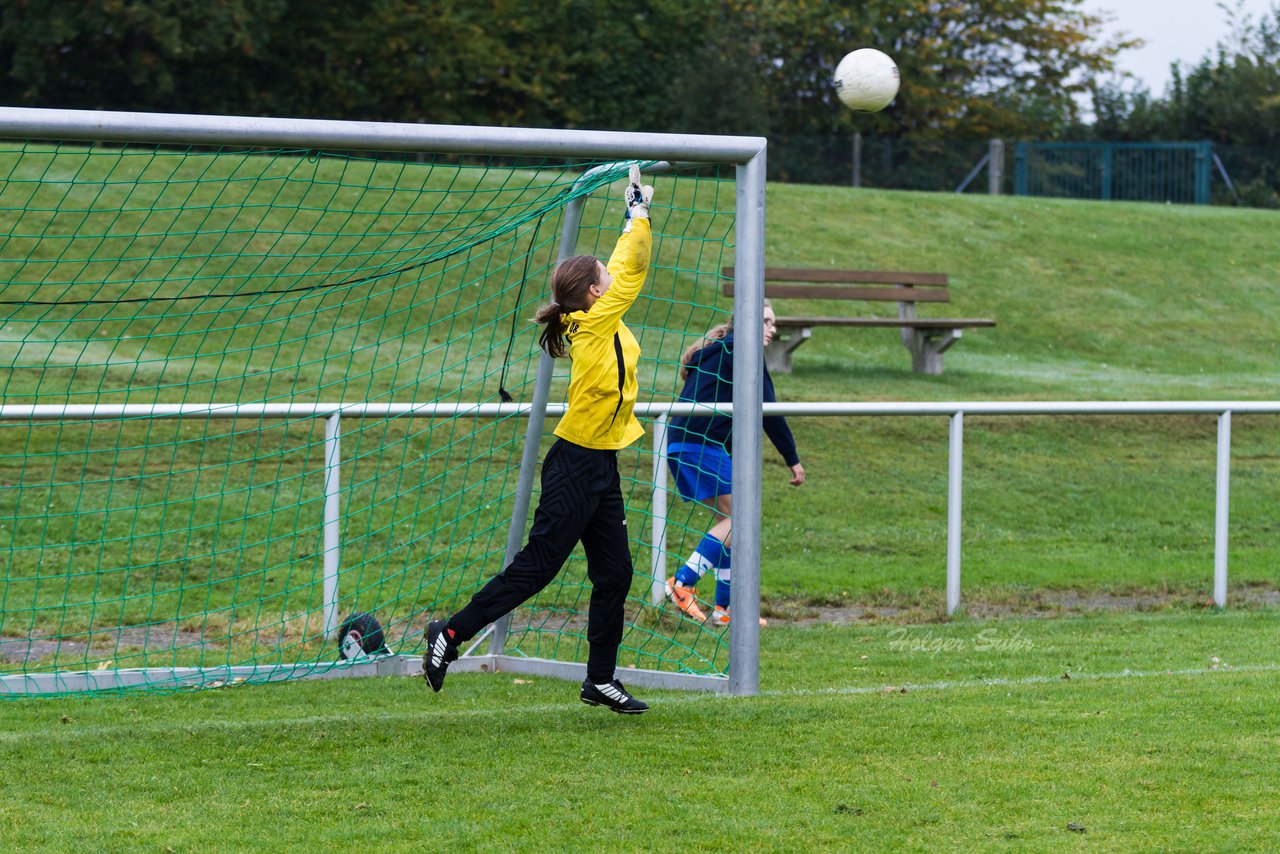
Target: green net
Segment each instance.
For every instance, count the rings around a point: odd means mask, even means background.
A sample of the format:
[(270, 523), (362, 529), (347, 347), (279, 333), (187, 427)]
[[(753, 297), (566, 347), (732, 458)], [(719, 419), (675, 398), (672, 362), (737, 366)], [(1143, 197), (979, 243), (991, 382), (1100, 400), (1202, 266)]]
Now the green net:
[[(453, 612), (502, 567), (527, 421), (519, 415), (482, 416), (468, 406), (531, 398), (539, 354), (532, 314), (546, 298), (568, 204), (586, 200), (576, 250), (607, 257), (621, 225), (620, 173), (586, 161), (365, 156), (299, 151), (0, 142), (0, 389), (0, 541), (6, 560), (0, 592), (0, 694), (187, 688), (318, 674), (353, 664), (340, 654), (336, 624), (359, 612), (377, 616), (390, 652), (414, 654), (427, 619)], [(677, 365), (683, 349), (728, 315), (719, 272), (731, 259), (735, 196), (732, 173), (705, 166), (658, 175), (653, 270), (644, 295), (626, 318), (643, 347), (639, 403), (670, 402), (680, 390)], [(652, 596), (655, 440), (647, 437), (620, 455), (636, 571), (619, 666), (721, 675), (727, 667), (726, 630), (685, 620)], [(580, 549), (548, 588), (512, 615), (507, 654), (584, 661), (588, 585)], [(705, 511), (673, 500), (665, 531), (669, 575), (711, 522)], [(336, 405), (460, 404), (458, 414), (323, 414)], [(558, 362), (551, 401), (564, 401), (569, 363)], [(326, 548), (326, 506), (338, 543)], [(550, 444), (551, 415), (538, 456)]]

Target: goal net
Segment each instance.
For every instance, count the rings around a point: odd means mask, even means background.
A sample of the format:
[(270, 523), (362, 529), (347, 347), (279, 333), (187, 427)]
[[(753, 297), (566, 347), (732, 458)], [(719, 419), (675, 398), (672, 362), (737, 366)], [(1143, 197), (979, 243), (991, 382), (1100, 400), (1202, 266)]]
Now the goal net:
[[(548, 299), (549, 274), (561, 256), (585, 251), (607, 257), (621, 226), (620, 187), (628, 164), (609, 157), (519, 152), (510, 143), (486, 154), (419, 140), (394, 153), (383, 138), (264, 146), (207, 132), (182, 145), (167, 130), (95, 140), (88, 130), (38, 137), (26, 129), (35, 111), (0, 111), (0, 389), (0, 541), (5, 563), (0, 589), (0, 695), (195, 688), (310, 676), (405, 672), (420, 652), (426, 620), (456, 611), (522, 544), (537, 497), (535, 475), (567, 388), (568, 361), (554, 365), (542, 404), (534, 310)], [(677, 396), (680, 352), (733, 309), (719, 272), (733, 263), (739, 182), (731, 158), (666, 163), (635, 151), (661, 193), (655, 206), (653, 268), (643, 296), (626, 318), (642, 345), (639, 406), (649, 434), (619, 456), (636, 569), (619, 666), (644, 672), (724, 681), (729, 662), (729, 631), (683, 619), (655, 594), (654, 577), (673, 572), (710, 523), (705, 511), (671, 498), (655, 480), (654, 423)], [(482, 664), (585, 661), (588, 584), (580, 549), (554, 582), (472, 650)], [(374, 615), (382, 637), (347, 632), (357, 614)], [(297, 126), (347, 129), (342, 123), (293, 123)]]

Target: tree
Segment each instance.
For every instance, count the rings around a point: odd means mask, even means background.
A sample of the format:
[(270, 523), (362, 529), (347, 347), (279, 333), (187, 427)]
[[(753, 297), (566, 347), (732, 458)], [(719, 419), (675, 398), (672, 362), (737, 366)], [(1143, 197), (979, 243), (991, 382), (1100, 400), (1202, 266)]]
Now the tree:
[(262, 54), (270, 41), (272, 29), (287, 9), (287, 0), (224, 0), (214, 3), (193, 4), (180, 0), (152, 0), (146, 3), (114, 0), (80, 3), (50, 3), (10, 0), (0, 17), (0, 59), (7, 73), (0, 80), (0, 96), (9, 104), (74, 108), (198, 111), (213, 103), (230, 101), (229, 94), (246, 85), (244, 58)]
[(902, 89), (893, 109), (858, 122), (861, 127), (884, 135), (981, 138), (1003, 135), (1043, 135), (1071, 121), (1076, 115), (1075, 95), (1085, 91), (1095, 76), (1113, 68), (1116, 54), (1134, 43), (1122, 40), (1096, 45), (1101, 19), (1080, 10), (1081, 0), (870, 0), (855, 4), (807, 0), (786, 0), (776, 3), (762, 59), (770, 89), (774, 123), (799, 132), (846, 132), (855, 126), (854, 116), (840, 107), (828, 82), (842, 56), (855, 47), (874, 46), (894, 57), (902, 72)]
[(1280, 2), (1258, 20), (1243, 12), (1243, 6), (1221, 6), (1232, 22), (1231, 34), (1187, 72), (1175, 63), (1171, 84), (1164, 98), (1153, 98), (1144, 88), (1129, 92), (1118, 86), (1102, 88), (1095, 97), (1095, 134), (1103, 140), (1132, 140), (1211, 141), (1237, 183), (1238, 196), (1247, 204), (1280, 208), (1280, 76)]
[[(857, 130), (918, 139), (981, 138), (996, 135), (1051, 135), (1075, 116), (1075, 97), (1126, 43), (1094, 44), (1100, 20), (1079, 10), (1084, 0), (649, 0), (261, 0), (214, 0), (196, 5), (180, 0), (95, 0), (58, 5), (11, 0), (0, 19), (0, 58), (9, 72), (0, 90), (10, 104), (490, 124), (770, 134), (777, 138), (848, 135)], [(838, 104), (830, 81), (836, 64), (851, 48), (877, 45), (898, 60), (904, 78), (896, 106), (872, 117), (857, 117)]]

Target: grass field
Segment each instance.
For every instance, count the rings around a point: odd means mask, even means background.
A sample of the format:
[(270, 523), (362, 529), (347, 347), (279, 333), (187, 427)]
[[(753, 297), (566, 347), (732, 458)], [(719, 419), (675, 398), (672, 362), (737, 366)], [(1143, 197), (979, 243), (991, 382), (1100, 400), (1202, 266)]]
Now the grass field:
[(943, 625), (789, 626), (764, 633), (761, 695), (750, 699), (647, 691), (651, 713), (627, 719), (581, 705), (569, 683), (496, 674), (454, 674), (436, 696), (417, 678), (295, 683), (171, 696), (49, 700), (5, 704), (0, 842), (10, 851), (311, 851), (328, 849), (526, 851), (754, 850), (758, 851), (1269, 850), (1280, 814), (1274, 794), (1276, 678), (1275, 617), (1270, 612), (1183, 611), (1054, 619), (960, 620)]

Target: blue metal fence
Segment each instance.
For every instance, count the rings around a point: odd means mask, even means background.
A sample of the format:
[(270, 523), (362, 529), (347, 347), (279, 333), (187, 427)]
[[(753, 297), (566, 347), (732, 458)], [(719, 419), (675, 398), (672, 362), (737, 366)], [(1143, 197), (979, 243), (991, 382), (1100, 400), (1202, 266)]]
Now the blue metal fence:
[(1015, 154), (1015, 194), (1090, 199), (1206, 204), (1210, 202), (1210, 176), (1213, 163), (1212, 144), (1207, 142), (1163, 143), (1047, 143), (1019, 142)]

